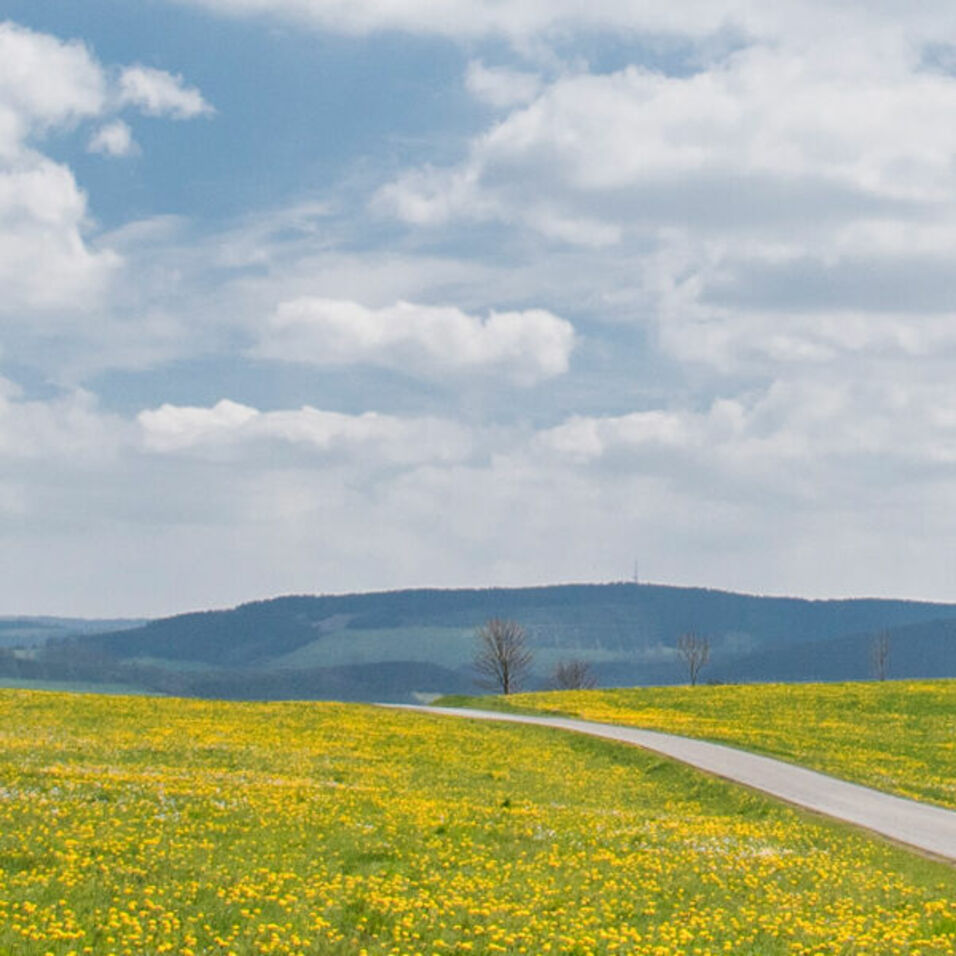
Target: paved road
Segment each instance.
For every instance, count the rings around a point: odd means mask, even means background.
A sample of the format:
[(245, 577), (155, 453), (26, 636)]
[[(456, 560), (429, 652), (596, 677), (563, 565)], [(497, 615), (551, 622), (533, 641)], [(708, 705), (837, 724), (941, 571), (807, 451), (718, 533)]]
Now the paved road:
[(891, 795), (799, 767), (782, 761), (726, 746), (664, 733), (570, 718), (521, 715), (490, 711), (409, 705), (386, 705), (427, 713), (449, 716), (537, 725), (566, 730), (636, 745), (833, 818), (858, 825), (890, 839), (956, 863), (956, 811), (946, 809)]

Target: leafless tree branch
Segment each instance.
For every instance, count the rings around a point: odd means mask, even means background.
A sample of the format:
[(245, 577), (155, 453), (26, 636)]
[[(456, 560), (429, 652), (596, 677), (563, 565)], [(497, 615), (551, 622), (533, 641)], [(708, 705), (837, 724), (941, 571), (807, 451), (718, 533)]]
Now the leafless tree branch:
[(710, 652), (709, 640), (693, 632), (688, 632), (681, 635), (677, 642), (677, 651), (687, 673), (691, 686), (696, 685), (700, 672), (709, 660)]
[(472, 664), (478, 673), (479, 686), (507, 695), (519, 689), (530, 673), (532, 654), (528, 648), (526, 631), (521, 625), (511, 620), (492, 618), (476, 631), (477, 650)]
[(555, 667), (551, 682), (555, 689), (564, 690), (593, 689), (596, 685), (596, 679), (588, 663), (581, 660), (576, 659), (559, 662)]
[(873, 675), (878, 681), (885, 681), (888, 675), (890, 651), (890, 640), (888, 631), (881, 631), (875, 636), (871, 649), (871, 667)]

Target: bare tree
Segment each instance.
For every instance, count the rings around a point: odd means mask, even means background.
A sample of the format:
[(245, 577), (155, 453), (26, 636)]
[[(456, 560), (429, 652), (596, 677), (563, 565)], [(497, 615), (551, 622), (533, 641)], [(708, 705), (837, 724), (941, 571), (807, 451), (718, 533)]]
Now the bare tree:
[(551, 683), (555, 689), (562, 690), (594, 689), (597, 682), (589, 664), (578, 659), (558, 662), (552, 674)]
[(525, 629), (515, 621), (492, 618), (476, 631), (477, 649), (472, 663), (479, 674), (478, 682), (480, 686), (508, 695), (521, 687), (530, 672), (532, 655), (527, 646), (527, 635)]
[(701, 669), (708, 663), (710, 652), (710, 644), (708, 639), (693, 632), (686, 632), (679, 637), (677, 643), (677, 652), (688, 674), (689, 680), (692, 686), (696, 685)]
[(890, 640), (889, 633), (885, 630), (878, 633), (873, 640), (871, 648), (871, 668), (874, 678), (880, 681), (886, 681), (888, 673), (890, 650)]

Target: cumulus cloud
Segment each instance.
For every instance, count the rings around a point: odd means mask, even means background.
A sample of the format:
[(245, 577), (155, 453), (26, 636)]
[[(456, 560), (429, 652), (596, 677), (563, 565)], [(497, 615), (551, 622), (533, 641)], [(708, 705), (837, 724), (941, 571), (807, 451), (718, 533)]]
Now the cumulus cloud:
[(494, 0), (406, 0), (385, 4), (368, 0), (175, 0), (229, 15), (274, 15), (309, 24), (319, 28), (354, 34), (364, 34), (384, 30), (396, 30), (457, 37), (469, 37), (493, 34), (527, 36), (539, 31), (579, 26), (605, 28), (638, 26), (642, 29), (670, 29), (677, 25), (690, 28), (695, 22), (702, 33), (720, 24), (723, 15), (714, 14), (711, 4), (696, 1), (688, 4), (686, 13), (670, 12), (658, 4), (635, 4), (620, 0), (603, 0), (585, 5), (569, 0), (551, 0), (547, 5), (531, 0), (515, 0), (504, 6)]
[(43, 156), (29, 145), (31, 140), (39, 140), (57, 128), (68, 128), (105, 110), (107, 84), (102, 70), (82, 43), (66, 42), (7, 23), (0, 23), (0, 282), (5, 290), (0, 300), (0, 313), (15, 314), (23, 310), (52, 308), (69, 304), (95, 302), (118, 259), (110, 253), (91, 250), (85, 242), (86, 198), (68, 168)]
[[(114, 89), (109, 73), (79, 41), (65, 41), (6, 22), (0, 24), (0, 283), (5, 291), (0, 300), (0, 314), (20, 319), (32, 312), (87, 311), (99, 305), (122, 260), (114, 251), (91, 244), (87, 197), (68, 166), (41, 153), (43, 141), (58, 132), (69, 131), (81, 123), (109, 118), (123, 101), (144, 110), (184, 118), (208, 109), (197, 91), (185, 88), (179, 79), (158, 71), (135, 67), (121, 73), (119, 90)], [(136, 149), (129, 128), (123, 121), (115, 118), (101, 126), (89, 141), (89, 150), (115, 156), (126, 155)]]
[[(88, 310), (102, 303), (104, 294), (121, 261), (116, 252), (89, 243), (90, 221), (86, 196), (69, 167), (39, 152), (44, 140), (57, 132), (70, 130), (79, 123), (110, 117), (118, 97), (143, 109), (184, 117), (206, 109), (197, 91), (184, 88), (178, 78), (137, 67), (121, 74), (121, 95), (114, 90), (108, 73), (82, 42), (66, 41), (9, 23), (0, 23), (0, 282), (5, 293), (0, 298), (0, 314), (20, 320), (33, 312)], [(113, 156), (126, 155), (136, 149), (128, 125), (115, 118), (100, 127), (89, 141), (89, 150)]]
[[(107, 349), (143, 366), (161, 355), (204, 352), (214, 367), (223, 344), (252, 329), (254, 357), (339, 369), (362, 363), (359, 378), (377, 388), (376, 366), (451, 383), (550, 383), (523, 396), (521, 426), (486, 389), (474, 429), (429, 411), (434, 391), (415, 387), (413, 415), (323, 411), (334, 385), (348, 377), (282, 368), (283, 386), (318, 405), (269, 410), (235, 402), (154, 405), (131, 419), (110, 415), (82, 390), (42, 402), (6, 392), (0, 402), (0, 511), (30, 517), (30, 533), (14, 542), (20, 568), (3, 582), (14, 598), (34, 587), (52, 549), (86, 568), (91, 548), (104, 555), (132, 610), (174, 610), (279, 591), (433, 584), (505, 583), (628, 576), (636, 551), (652, 577), (775, 590), (946, 593), (947, 544), (956, 530), (956, 397), (951, 382), (956, 339), (951, 253), (956, 236), (954, 87), (946, 52), (922, 46), (953, 43), (956, 13), (941, 3), (696, 2), (669, 5), (610, 0), (556, 2), (201, 0), (221, 12), (287, 15), (320, 28), (360, 34), (390, 28), (462, 38), (503, 34), (515, 41), (509, 68), (473, 61), (462, 78), (469, 93), (497, 112), (451, 164), (411, 168), (380, 189), (374, 206), (402, 219), (409, 231), (379, 250), (360, 215), (344, 226), (338, 202), (263, 216), (198, 240), (181, 221), (155, 220), (91, 241), (87, 200), (68, 168), (43, 155), (47, 138), (77, 129), (91, 148), (116, 156), (136, 146), (119, 110), (186, 119), (212, 109), (185, 79), (141, 66), (105, 69), (84, 46), (4, 25), (0, 43), (0, 311), (27, 324), (36, 310), (95, 304), (124, 255), (137, 260), (134, 321), (117, 326)], [(591, 73), (581, 60), (535, 59), (549, 45), (576, 56), (572, 40), (587, 30), (675, 37), (681, 60)], [(81, 588), (57, 571), (80, 603), (105, 590), (95, 575)], [(64, 530), (85, 521), (83, 539), (64, 531), (39, 547), (42, 524)], [(569, 372), (576, 330), (558, 315), (572, 315), (587, 338)], [(494, 302), (541, 303), (541, 309), (489, 313)], [(709, 46), (710, 35), (726, 30), (734, 41)]]
[[(585, 262), (592, 246), (607, 261), (631, 262), (631, 279), (607, 290), (607, 299), (624, 303), (612, 314), (645, 325), (655, 345), (681, 369), (705, 370), (709, 393), (735, 387), (738, 376), (757, 376), (760, 382), (843, 377), (856, 384), (888, 376), (899, 382), (944, 381), (954, 354), (951, 255), (956, 217), (956, 131), (948, 119), (956, 110), (956, 76), (927, 62), (928, 14), (900, 15), (899, 30), (883, 30), (887, 6), (842, 8), (862, 29), (808, 39), (808, 33), (755, 32), (742, 47), (675, 74), (635, 65), (608, 73), (565, 72), (472, 139), (466, 159), (450, 166), (413, 168), (379, 191), (375, 204), (416, 228), (467, 229), (474, 221), (496, 223), (504, 235), (516, 229), (575, 247)], [(652, 433), (661, 448), (689, 430), (688, 419), (667, 412), (618, 422), (621, 432)], [(587, 449), (612, 426), (581, 422), (572, 433)], [(952, 25), (938, 7), (934, 7), (941, 38)]]
[(121, 418), (102, 410), (95, 396), (88, 391), (79, 389), (48, 400), (26, 399), (18, 386), (6, 379), (0, 379), (0, 456), (7, 465), (24, 461), (43, 461), (50, 465), (66, 461), (82, 465), (112, 459), (121, 446), (126, 427)]
[(885, 241), (886, 223), (877, 223), (869, 231), (856, 226), (809, 236), (764, 232), (765, 241), (675, 239), (644, 262), (644, 286), (654, 301), (659, 346), (680, 362), (707, 365), (723, 375), (752, 374), (775, 377), (834, 366), (841, 374), (868, 377), (891, 374), (909, 379), (919, 361), (919, 378), (946, 373), (942, 366), (952, 361), (956, 340), (950, 268), (943, 248), (950, 229), (901, 223), (892, 229), (893, 241)]
[(128, 124), (121, 120), (116, 120), (99, 128), (91, 137), (87, 147), (89, 152), (101, 154), (112, 157), (123, 157), (133, 155), (138, 152), (138, 148), (132, 136), (132, 132)]
[[(0, 512), (29, 521), (30, 537), (17, 538), (19, 561), (3, 581), (8, 594), (37, 595), (33, 574), (53, 546), (88, 569), (91, 546), (106, 556), (89, 583), (108, 570), (129, 583), (124, 611), (174, 611), (285, 591), (385, 586), (521, 583), (627, 576), (636, 552), (651, 578), (824, 593), (881, 586), (898, 594), (945, 587), (944, 539), (953, 529), (953, 475), (956, 468), (956, 392), (950, 384), (888, 386), (822, 379), (790, 381), (717, 399), (702, 409), (671, 407), (607, 416), (575, 416), (535, 434), (516, 429), (477, 435), (446, 420), (369, 414), (347, 415), (308, 408), (267, 411), (225, 400), (211, 406), (162, 405), (121, 421), (82, 392), (43, 402), (25, 400), (8, 385), (0, 403), (0, 447), (8, 464), (0, 483)], [(116, 611), (116, 605), (92, 605), (63, 578), (76, 608)], [(229, 574), (217, 575), (213, 556), (230, 553)], [(890, 553), (897, 556), (881, 570), (865, 554)], [(67, 528), (83, 527), (82, 548)], [(175, 574), (187, 554), (191, 573)], [(905, 574), (895, 564), (905, 554)]]
[(131, 105), (150, 116), (164, 116), (182, 121), (213, 112), (212, 107), (207, 103), (198, 89), (186, 85), (182, 77), (162, 70), (137, 65), (123, 69), (119, 78), (119, 102), (124, 105)]
[(259, 357), (324, 365), (368, 363), (432, 375), (445, 375), (468, 371), (493, 371), (505, 373), (525, 386), (566, 372), (575, 339), (572, 324), (542, 309), (490, 313), (485, 320), (456, 308), (420, 305), (404, 302), (377, 310), (349, 301), (306, 297), (282, 303), (274, 312), (253, 353)]
[[(848, 381), (825, 376), (781, 379), (767, 389), (716, 399), (704, 410), (650, 410), (618, 416), (576, 416), (535, 436), (534, 443), (542, 452), (580, 467), (621, 469), (660, 475), (704, 500), (711, 495), (737, 499), (743, 504), (750, 494), (760, 500), (800, 498), (806, 503), (819, 502), (821, 509), (840, 508), (896, 486), (902, 473), (928, 482), (951, 473), (956, 464), (956, 387), (947, 382), (899, 383)], [(881, 461), (881, 468), (874, 471), (873, 461)]]
[(106, 105), (107, 83), (103, 71), (85, 46), (79, 42), (63, 42), (51, 36), (31, 31), (9, 22), (0, 22), (0, 158), (15, 158), (28, 136), (40, 135), (54, 127), (72, 124), (83, 119), (99, 115)]
[[(687, 308), (662, 317), (661, 345), (677, 360), (711, 365), (725, 373), (757, 371), (772, 375), (775, 370), (829, 366), (844, 362), (862, 362), (925, 362), (923, 374), (956, 357), (956, 313), (950, 312), (935, 315), (829, 309), (823, 311), (720, 309), (689, 304)], [(879, 364), (874, 365), (871, 372), (876, 375)]]
[(371, 412), (351, 415), (317, 409), (307, 406), (294, 410), (264, 412), (223, 398), (213, 407), (195, 407), (166, 404), (156, 409), (142, 411), (137, 417), (145, 447), (154, 452), (170, 452), (192, 450), (203, 452), (224, 448), (238, 449), (266, 441), (273, 441), (322, 453), (367, 454), (382, 463), (403, 464), (426, 461), (455, 461), (466, 457), (471, 449), (471, 440), (466, 430), (451, 422), (431, 417), (404, 418)]
[(486, 67), (481, 61), (471, 61), (468, 67), (465, 80), (468, 91), (477, 99), (497, 108), (505, 108), (527, 103), (534, 99), (542, 84), (541, 78), (536, 74), (519, 71), (502, 67)]
[(256, 409), (224, 399), (210, 408), (165, 404), (154, 410), (143, 410), (138, 416), (138, 421), (143, 431), (145, 444), (149, 448), (160, 451), (180, 449), (224, 437), (233, 438), (245, 424), (260, 416)]
[(601, 418), (575, 415), (565, 422), (542, 432), (536, 439), (540, 446), (576, 461), (585, 462), (600, 458), (617, 447), (642, 448), (650, 446), (680, 448), (688, 443), (692, 430), (690, 426), (695, 417), (659, 410), (655, 410)]
[(631, 0), (592, 0), (586, 4), (575, 0), (511, 0), (505, 5), (496, 0), (398, 0), (386, 4), (375, 0), (172, 0), (230, 16), (277, 16), (320, 29), (359, 34), (390, 30), (466, 39), (485, 36), (502, 36), (519, 41), (541, 36), (561, 37), (578, 30), (703, 37), (731, 27), (746, 35), (761, 37), (788, 35), (819, 36), (823, 29), (834, 35), (851, 35), (866, 26), (883, 31), (908, 30), (933, 40), (953, 34), (956, 16), (944, 1), (917, 5), (901, 0), (872, 3), (855, 0), (835, 6), (825, 0), (783, 0), (769, 5), (758, 0), (688, 0), (677, 5)]
[(616, 229), (690, 225), (722, 230), (815, 215), (831, 220), (835, 212), (849, 218), (886, 212), (894, 203), (903, 215), (915, 205), (953, 200), (952, 156), (956, 153), (956, 130), (944, 120), (956, 107), (956, 78), (918, 69), (906, 44), (866, 44), (822, 42), (811, 50), (752, 45), (691, 76), (673, 76), (634, 66), (606, 75), (581, 74), (562, 77), (472, 142), (469, 159), (455, 168), (414, 170), (387, 188), (379, 199), (412, 223), (440, 223), (457, 217), (519, 221), (545, 232), (551, 219), (594, 221)]
[(85, 241), (86, 197), (67, 167), (31, 153), (0, 171), (0, 282), (4, 291), (0, 301), (0, 314), (16, 314), (23, 310), (50, 310), (64, 307), (89, 308), (96, 304), (120, 261), (116, 253), (91, 249)]

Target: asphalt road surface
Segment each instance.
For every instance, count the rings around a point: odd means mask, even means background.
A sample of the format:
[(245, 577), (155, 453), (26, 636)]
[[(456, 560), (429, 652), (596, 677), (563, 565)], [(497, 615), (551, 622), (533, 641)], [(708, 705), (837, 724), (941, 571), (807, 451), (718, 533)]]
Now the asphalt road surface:
[(490, 711), (410, 705), (385, 705), (444, 716), (537, 725), (580, 733), (639, 746), (826, 816), (857, 825), (889, 839), (951, 862), (956, 862), (956, 811), (895, 796), (844, 781), (779, 760), (727, 746), (659, 732), (569, 718), (512, 714)]

